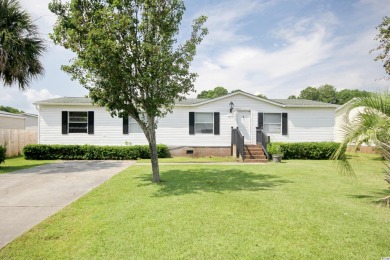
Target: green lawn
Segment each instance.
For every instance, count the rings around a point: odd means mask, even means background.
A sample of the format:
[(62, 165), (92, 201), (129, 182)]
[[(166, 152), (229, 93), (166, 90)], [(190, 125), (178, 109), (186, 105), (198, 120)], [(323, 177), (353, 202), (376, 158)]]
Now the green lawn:
[(161, 173), (163, 182), (157, 185), (150, 182), (151, 167), (138, 165), (132, 166), (57, 214), (42, 223), (0, 251), (0, 259), (83, 259), (94, 258), (117, 259), (234, 259), (238, 258), (255, 259), (379, 259), (390, 256), (390, 209), (378, 206), (374, 201), (384, 196), (387, 191), (380, 159), (372, 157), (354, 157), (351, 162), (356, 170), (356, 178), (340, 175), (335, 172), (335, 165), (330, 161), (314, 161), (292, 160), (279, 164), (271, 163), (264, 165), (161, 165)]
[(13, 157), (11, 158), (7, 158), (5, 159), (5, 163), (0, 164), (0, 174), (11, 172), (24, 169), (29, 168), (36, 166), (56, 162), (52, 160), (25, 160), (24, 157)]
[[(159, 158), (159, 163), (209, 163), (230, 162), (237, 162), (237, 159), (233, 157), (216, 157), (210, 156), (212, 157), (193, 157), (195, 158), (189, 157), (183, 157), (163, 158)], [(137, 162), (140, 163), (149, 163), (152, 161), (149, 159), (138, 159)]]

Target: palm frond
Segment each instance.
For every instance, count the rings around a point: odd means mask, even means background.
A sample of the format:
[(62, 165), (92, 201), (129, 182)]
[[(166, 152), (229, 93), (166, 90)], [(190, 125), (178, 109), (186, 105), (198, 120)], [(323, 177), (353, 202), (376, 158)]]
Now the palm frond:
[(0, 0), (0, 78), (6, 86), (11, 86), (17, 83), (21, 90), (25, 90), (28, 86), (31, 80), (43, 74), (44, 70), (39, 58), (42, 55), (46, 48), (43, 40), (39, 37), (38, 28), (35, 24), (33, 24), (29, 15), (23, 10), (21, 8), (18, 1), (14, 0)]

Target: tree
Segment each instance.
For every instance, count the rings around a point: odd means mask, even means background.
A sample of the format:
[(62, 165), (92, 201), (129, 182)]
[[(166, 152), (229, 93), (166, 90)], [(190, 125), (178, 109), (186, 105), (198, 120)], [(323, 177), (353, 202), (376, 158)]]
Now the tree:
[(305, 99), (323, 102), (328, 103), (341, 105), (356, 97), (362, 97), (370, 95), (370, 92), (358, 90), (356, 89), (352, 90), (348, 89), (342, 90), (338, 92), (335, 87), (329, 84), (325, 84), (317, 88), (313, 87), (308, 87), (301, 91), (299, 96), (297, 97), (293, 95), (288, 97), (288, 99)]
[(335, 104), (337, 100), (336, 99), (336, 89), (334, 86), (327, 84), (326, 84), (319, 87), (318, 86), (319, 97), (319, 101), (332, 104)]
[(320, 98), (320, 94), (317, 88), (309, 86), (300, 92), (300, 94), (298, 98), (302, 99), (306, 99), (310, 100), (319, 101)]
[[(355, 145), (355, 149), (357, 149), (364, 143), (375, 144), (383, 156), (388, 161), (390, 161), (390, 94), (388, 91), (387, 93), (381, 94), (372, 93), (371, 95), (357, 98), (352, 100), (348, 105), (343, 125), (344, 139), (337, 152), (332, 157), (341, 161), (342, 169), (353, 172), (351, 167), (342, 152), (345, 146), (352, 143)], [(364, 110), (358, 113), (354, 118), (350, 119), (350, 112), (356, 107), (364, 107)], [(390, 202), (390, 196), (383, 199), (388, 203)]]
[(256, 96), (264, 99), (268, 99), (267, 98), (264, 94), (258, 94)]
[(210, 99), (222, 96), (228, 94), (228, 90), (223, 87), (219, 86), (218, 86), (211, 90), (205, 90), (201, 92), (201, 93), (197, 95), (197, 98), (203, 98)]
[(43, 74), (44, 69), (39, 60), (39, 58), (45, 50), (44, 41), (39, 36), (37, 26), (33, 24), (29, 14), (22, 10), (17, 0), (0, 0), (0, 78), (6, 86), (11, 86), (16, 83), (19, 87), (20, 90), (25, 90), (28, 86), (31, 80), (36, 77)]
[(380, 43), (378, 47), (370, 51), (371, 52), (378, 51), (382, 51), (375, 59), (376, 61), (380, 61), (379, 60), (383, 62), (383, 66), (385, 69), (386, 73), (390, 75), (390, 17), (384, 16), (382, 22), (380, 25), (375, 28), (379, 30), (379, 32), (376, 37), (375, 40), (379, 40)]
[(11, 113), (18, 114), (24, 113), (24, 111), (8, 106), (1, 106), (0, 104), (0, 111), (3, 111)]
[(194, 20), (190, 39), (181, 44), (177, 44), (176, 38), (179, 32), (179, 27), (185, 8), (183, 0), (141, 0), (123, 1), (101, 0), (97, 1), (83, 0), (72, 0), (68, 3), (62, 4), (59, 0), (55, 0), (48, 5), (50, 10), (58, 16), (53, 32), (50, 36), (55, 43), (73, 51), (77, 56), (69, 66), (62, 66), (63, 70), (71, 74), (73, 79), (78, 79), (83, 86), (89, 90), (89, 95), (94, 103), (100, 106), (105, 106), (112, 116), (127, 117), (128, 115), (138, 122), (148, 141), (150, 149), (154, 183), (160, 181), (159, 169), (156, 142), (157, 119), (172, 111), (176, 100), (183, 100), (185, 95), (194, 90), (194, 82), (197, 75), (189, 72), (190, 64), (196, 53), (196, 47), (207, 33), (207, 29), (202, 27), (207, 18), (203, 15)]
[(336, 94), (336, 98), (337, 102), (336, 103), (340, 105), (347, 103), (349, 101), (354, 98), (359, 97), (369, 96), (371, 93), (366, 91), (362, 91), (357, 89), (350, 90), (352, 89), (345, 89), (338, 91)]

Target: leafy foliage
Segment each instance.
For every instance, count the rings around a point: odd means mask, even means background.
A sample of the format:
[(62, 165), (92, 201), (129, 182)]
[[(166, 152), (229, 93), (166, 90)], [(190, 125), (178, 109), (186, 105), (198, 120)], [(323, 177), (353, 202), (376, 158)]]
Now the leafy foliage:
[(0, 111), (3, 111), (11, 113), (18, 114), (24, 113), (24, 111), (8, 106), (1, 106), (0, 104)]
[[(283, 154), (283, 159), (301, 159), (324, 160), (331, 159), (332, 155), (339, 147), (340, 143), (330, 142), (308, 142), (288, 143), (274, 142), (267, 145), (267, 150), (271, 154)], [(347, 146), (344, 146), (342, 152), (344, 155)]]
[[(138, 158), (146, 159), (150, 159), (151, 157), (149, 146), (145, 145), (125, 146), (104, 146), (82, 145), (49, 145), (31, 144), (33, 145), (28, 145), (23, 148), (23, 152), (26, 159), (41, 160), (53, 160), (57, 159), (70, 160), (130, 160), (128, 159), (134, 160)], [(163, 158), (169, 157), (169, 150), (167, 146), (159, 144), (157, 148), (158, 157)]]
[(5, 162), (6, 154), (6, 147), (2, 146), (0, 146), (0, 164), (4, 162)]
[(362, 97), (367, 96), (372, 93), (355, 89), (353, 90), (349, 89), (345, 89), (338, 91), (336, 89), (333, 85), (326, 84), (317, 88), (310, 86), (301, 91), (299, 96), (292, 95), (287, 98), (290, 99), (305, 99), (322, 102), (341, 105), (346, 103), (352, 99), (358, 97)]
[(380, 45), (376, 48), (372, 50), (371, 51), (371, 52), (378, 51), (383, 51), (374, 59), (377, 61), (381, 61), (383, 62), (383, 66), (385, 69), (386, 73), (390, 75), (390, 17), (386, 16), (384, 17), (383, 18), (382, 23), (377, 27), (376, 27), (379, 31), (375, 39), (380, 41)]
[[(364, 143), (375, 144), (384, 157), (388, 160), (390, 160), (390, 93), (386, 93), (380, 94), (376, 93), (366, 97), (361, 97), (353, 100), (348, 104), (346, 113), (345, 114), (342, 129), (344, 133), (344, 140), (338, 151), (333, 155), (334, 159), (338, 159), (346, 170), (352, 171), (348, 163), (342, 155), (340, 157), (340, 150), (342, 149), (342, 145), (354, 144), (356, 150)], [(364, 107), (364, 111), (359, 112), (352, 120), (350, 115), (352, 110), (359, 107)]]
[(201, 93), (197, 95), (197, 98), (201, 98), (210, 99), (226, 95), (227, 93), (228, 95), (228, 90), (221, 86), (217, 86), (219, 87), (216, 87), (212, 90), (205, 90), (201, 92)]
[(190, 65), (196, 53), (196, 47), (207, 33), (207, 29), (202, 27), (207, 18), (203, 15), (193, 21), (191, 37), (182, 44), (178, 44), (176, 38), (179, 32), (179, 27), (185, 8), (184, 2), (180, 0), (143, 0), (121, 1), (102, 0), (98, 1), (74, 0), (63, 4), (58, 0), (54, 0), (48, 7), (58, 17), (50, 38), (55, 42), (76, 53), (76, 57), (71, 65), (62, 67), (63, 70), (71, 74), (73, 79), (77, 79), (89, 91), (89, 95), (95, 104), (105, 107), (112, 115), (121, 117), (130, 116), (135, 119), (142, 129), (150, 145), (152, 157), (153, 181), (160, 181), (156, 145), (156, 136), (157, 120), (172, 111), (176, 100), (181, 100), (194, 89), (194, 84), (197, 74), (189, 71)]
[(258, 94), (255, 96), (265, 99), (267, 99), (267, 96), (263, 94)]
[(44, 42), (39, 36), (37, 26), (34, 25), (28, 13), (21, 9), (19, 2), (16, 0), (0, 0), (0, 78), (7, 87), (17, 83), (20, 89), (22, 90), (26, 89), (33, 78), (43, 74), (44, 69), (39, 60), (39, 58), (45, 50)]

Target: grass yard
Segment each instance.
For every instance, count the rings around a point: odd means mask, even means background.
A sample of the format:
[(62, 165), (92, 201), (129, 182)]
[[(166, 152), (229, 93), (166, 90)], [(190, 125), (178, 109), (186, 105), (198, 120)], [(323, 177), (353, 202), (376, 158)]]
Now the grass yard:
[(123, 259), (133, 258), (138, 259), (234, 259), (238, 258), (255, 259), (379, 259), (390, 256), (390, 209), (379, 207), (373, 201), (382, 197), (388, 192), (380, 160), (376, 157), (352, 157), (352, 164), (356, 170), (356, 178), (340, 175), (335, 172), (335, 165), (330, 161), (314, 161), (292, 160), (280, 164), (252, 165), (161, 165), (162, 183), (157, 185), (150, 182), (150, 166), (132, 166), (93, 191), (20, 237), (0, 251), (0, 259), (86, 259), (90, 258)]
[(19, 157), (6, 158), (4, 163), (0, 164), (0, 174), (11, 172), (24, 169), (29, 168), (36, 166), (56, 162), (53, 160), (27, 160), (23, 158), (25, 157)]
[[(183, 157), (163, 158), (159, 158), (159, 163), (210, 163), (229, 162), (236, 162), (237, 160), (236, 158), (232, 157), (221, 157), (212, 156), (208, 157)], [(152, 161), (149, 159), (139, 159), (138, 158), (137, 163), (149, 163)]]

